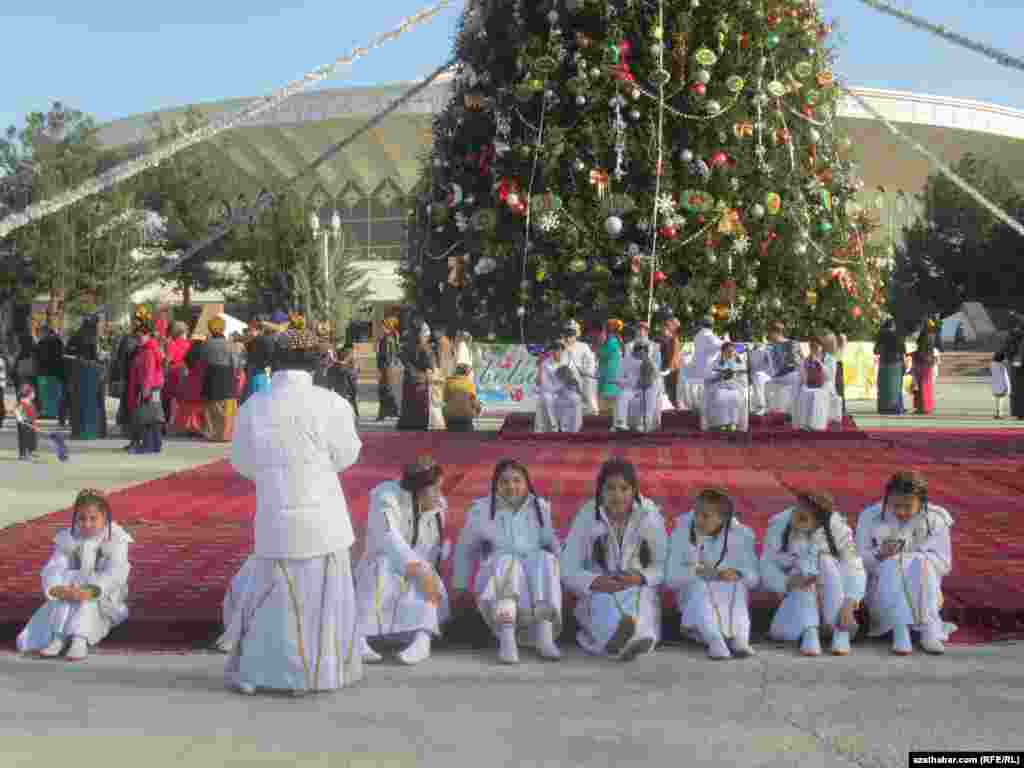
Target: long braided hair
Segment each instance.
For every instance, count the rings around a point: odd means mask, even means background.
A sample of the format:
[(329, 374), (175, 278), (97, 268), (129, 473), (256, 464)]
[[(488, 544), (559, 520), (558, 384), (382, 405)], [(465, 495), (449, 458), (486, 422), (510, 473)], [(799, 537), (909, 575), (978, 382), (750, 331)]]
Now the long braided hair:
[[(626, 483), (632, 487), (634, 493), (633, 504), (637, 506), (641, 504), (641, 498), (638, 478), (635, 466), (630, 462), (620, 458), (614, 458), (605, 462), (600, 469), (597, 481), (595, 500), (595, 510), (601, 510), (604, 488), (608, 480), (613, 477), (621, 477)], [(604, 570), (608, 570), (606, 537), (601, 537), (594, 541), (592, 553), (592, 561), (600, 566)], [(648, 568), (654, 559), (648, 541), (642, 540), (639, 550), (639, 559), (643, 568)]]
[(930, 538), (932, 533), (928, 511), (928, 485), (927, 480), (921, 473), (914, 471), (902, 471), (894, 474), (887, 483), (884, 494), (881, 519), (884, 523), (887, 505), (890, 496), (912, 495), (920, 499), (921, 509), (926, 525), (927, 534)]
[[(539, 496), (534, 488), (527, 469), (522, 463), (514, 459), (502, 459), (496, 465), (492, 477), (490, 497), (490, 518), (493, 522), (496, 518), (496, 506), (498, 482), (503, 473), (508, 470), (512, 470), (521, 474), (525, 480), (528, 492), (533, 498), (532, 504), (539, 529), (543, 531), (545, 527)], [(489, 556), (490, 552), (493, 548), (493, 543), (484, 544), (485, 556)]]
[[(714, 567), (716, 570), (720, 567), (728, 553), (728, 546), (729, 536), (735, 515), (735, 506), (732, 499), (724, 488), (716, 487), (708, 487), (699, 492), (696, 501), (696, 510), (702, 509), (704, 505), (710, 502), (718, 505), (723, 521), (724, 534), (722, 550), (719, 558)], [(689, 534), (690, 545), (696, 546), (697, 542), (696, 533), (696, 513), (691, 519)]]
[[(419, 538), (422, 513), (417, 493), (424, 488), (440, 480), (443, 474), (441, 467), (432, 463), (432, 459), (424, 455), (419, 461), (418, 474), (413, 470), (417, 469), (413, 467), (407, 468), (406, 475), (399, 484), (401, 488), (411, 493), (414, 525), (410, 547), (415, 550)], [(439, 566), (441, 560), (445, 533), (443, 515), (437, 514), (436, 518), (438, 530), (438, 537), (439, 549), (436, 564)]]
[[(816, 523), (814, 530), (823, 529), (832, 556), (838, 559), (839, 555), (838, 549), (835, 543), (831, 528), (831, 519), (834, 512), (834, 498), (826, 492), (818, 492), (804, 491), (796, 495), (798, 503), (813, 511)], [(792, 527), (792, 516), (783, 531), (782, 540), (782, 552), (787, 551)]]
[(108, 499), (99, 489), (83, 489), (76, 497), (73, 508), (71, 535), (77, 538), (78, 530), (78, 520), (79, 512), (89, 506), (95, 506), (101, 510), (107, 522), (107, 539), (111, 539), (112, 531), (112, 510)]

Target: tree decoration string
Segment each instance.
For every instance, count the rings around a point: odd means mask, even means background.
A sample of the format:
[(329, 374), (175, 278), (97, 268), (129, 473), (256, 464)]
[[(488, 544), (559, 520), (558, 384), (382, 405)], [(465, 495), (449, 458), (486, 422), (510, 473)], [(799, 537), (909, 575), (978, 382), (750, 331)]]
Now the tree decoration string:
[[(665, 103), (665, 84), (668, 82), (664, 68), (664, 45), (658, 45), (658, 63), (657, 76), (659, 89), (658, 102), (657, 133), (657, 163), (655, 171), (655, 185), (652, 221), (651, 253), (647, 315), (648, 326), (652, 321), (654, 298), (655, 276), (658, 269), (657, 249), (658, 239), (658, 223), (659, 205), (663, 167), (663, 151)], [(658, 10), (658, 32), (664, 31), (664, 0), (660, 0)]]

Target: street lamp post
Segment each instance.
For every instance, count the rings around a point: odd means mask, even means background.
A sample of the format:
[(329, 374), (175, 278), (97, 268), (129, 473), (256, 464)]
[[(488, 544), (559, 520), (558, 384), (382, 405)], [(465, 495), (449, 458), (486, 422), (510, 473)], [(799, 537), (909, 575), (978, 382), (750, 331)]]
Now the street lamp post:
[[(335, 210), (330, 221), (330, 228), (322, 227), (319, 215), (314, 211), (310, 216), (310, 225), (314, 241), (321, 247), (321, 271), (324, 283), (324, 297), (325, 303), (329, 303), (332, 292), (330, 288), (331, 282), (330, 242), (333, 235), (334, 240), (340, 242), (342, 226), (340, 216)], [(325, 307), (329, 315), (331, 307)]]

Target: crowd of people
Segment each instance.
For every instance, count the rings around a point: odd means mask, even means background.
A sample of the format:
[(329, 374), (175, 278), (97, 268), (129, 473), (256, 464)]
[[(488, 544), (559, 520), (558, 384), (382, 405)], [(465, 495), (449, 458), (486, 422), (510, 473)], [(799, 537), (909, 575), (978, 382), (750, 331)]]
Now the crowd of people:
[[(502, 461), (494, 469), (490, 493), (469, 505), (458, 537), (449, 530), (449, 508), (442, 491), (443, 468), (427, 455), (370, 492), (365, 552), (353, 571), (349, 554), (355, 538), (339, 474), (358, 460), (362, 445), (350, 402), (313, 381), (321, 364), (320, 339), (308, 330), (292, 327), (276, 341), (270, 391), (249, 399), (238, 411), (231, 451), (233, 467), (257, 487), (253, 552), (230, 583), (224, 600), (222, 648), (227, 653), (226, 682), (238, 691), (279, 690), (304, 693), (342, 688), (363, 677), (363, 668), (394, 649), (403, 664), (423, 663), (456, 607), (472, 602), (494, 634), (501, 662), (518, 663), (520, 646), (533, 646), (543, 659), (559, 660), (564, 590), (576, 597), (577, 642), (586, 652), (628, 661), (653, 651), (660, 640), (663, 591), (670, 593), (679, 609), (681, 628), (716, 660), (751, 655), (749, 596), (754, 589), (767, 589), (783, 598), (769, 630), (772, 639), (797, 643), (803, 656), (821, 655), (823, 638), (830, 638), (832, 654), (848, 654), (865, 606), (871, 635), (891, 634), (894, 654), (911, 654), (911, 632), (918, 632), (923, 650), (940, 654), (953, 627), (941, 621), (941, 581), (951, 571), (950, 514), (929, 500), (924, 476), (900, 471), (886, 485), (881, 501), (860, 513), (854, 534), (825, 489), (809, 489), (772, 519), (759, 556), (754, 532), (739, 520), (730, 492), (720, 487), (701, 490), (670, 536), (664, 511), (642, 492), (642, 478), (630, 462), (613, 458), (599, 469), (593, 498), (576, 511), (564, 542), (556, 528), (558, 500), (540, 496), (524, 462)], [(70, 529), (59, 532), (41, 578), (46, 601), (17, 638), (20, 651), (80, 660), (125, 617), (131, 537), (115, 523), (110, 502), (98, 491), (86, 490), (76, 499)], [(450, 569), (449, 585), (440, 575)]]

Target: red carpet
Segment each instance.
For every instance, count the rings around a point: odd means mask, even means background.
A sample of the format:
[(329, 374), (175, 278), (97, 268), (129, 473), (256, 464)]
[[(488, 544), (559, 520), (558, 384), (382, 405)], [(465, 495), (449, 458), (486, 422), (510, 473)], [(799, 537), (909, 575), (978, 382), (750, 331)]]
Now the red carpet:
[[(747, 440), (747, 433), (726, 433), (701, 430), (699, 416), (693, 412), (668, 411), (663, 414), (661, 430), (641, 435), (627, 432), (610, 432), (611, 416), (585, 416), (581, 431), (577, 433), (554, 433), (534, 434), (533, 429), (534, 413), (515, 413), (507, 415), (498, 434), (502, 440), (521, 440), (586, 442), (627, 441), (662, 442), (682, 439)], [(793, 428), (785, 422), (784, 414), (769, 414), (765, 416), (751, 415), (749, 439), (753, 441), (780, 441), (796, 439), (807, 440), (807, 433)], [(851, 416), (847, 416), (841, 426), (837, 422), (829, 431), (813, 433), (813, 440), (818, 441), (864, 439), (867, 435), (858, 429)]]
[[(471, 499), (488, 494), (492, 467), (503, 456), (519, 456), (529, 463), (539, 492), (554, 499), (554, 512), (564, 535), (578, 506), (591, 495), (598, 465), (611, 455), (625, 456), (638, 466), (644, 493), (661, 502), (670, 521), (688, 509), (695, 489), (711, 481), (733, 489), (741, 517), (762, 535), (769, 517), (791, 501), (790, 490), (817, 483), (831, 491), (853, 523), (859, 510), (878, 499), (887, 476), (899, 468), (918, 468), (928, 474), (933, 501), (948, 507), (957, 519), (953, 532), (955, 570), (945, 582), (945, 618), (962, 626), (953, 642), (969, 643), (1024, 637), (1024, 536), (1014, 524), (1024, 518), (1024, 445), (1011, 433), (994, 431), (964, 439), (954, 433), (922, 439), (914, 433), (877, 433), (855, 442), (788, 441), (784, 447), (705, 440), (679, 440), (663, 443), (596, 445), (571, 441), (503, 442), (483, 434), (409, 433), (369, 433), (364, 436), (363, 462), (342, 475), (359, 540), (352, 557), (360, 554), (370, 488), (397, 475), (400, 467), (428, 449), (449, 468), (444, 484), (455, 533)], [(132, 617), (103, 644), (107, 649), (182, 649), (206, 645), (220, 632), (220, 606), (226, 586), (250, 550), (255, 499), (252, 485), (236, 475), (226, 462), (218, 462), (112, 494), (115, 516), (133, 535)], [(67, 510), (0, 531), (0, 636), (10, 648), (18, 630), (42, 601), (38, 571), (49, 556), (54, 532), (70, 522)], [(769, 595), (755, 599), (755, 629), (766, 630), (774, 601)], [(457, 640), (469, 632), (480, 643), (479, 624), (470, 616), (458, 621), (449, 634)], [(665, 622), (671, 638), (678, 618), (673, 612)]]

